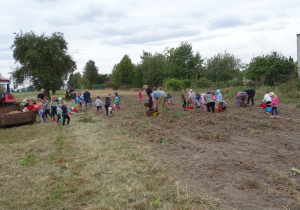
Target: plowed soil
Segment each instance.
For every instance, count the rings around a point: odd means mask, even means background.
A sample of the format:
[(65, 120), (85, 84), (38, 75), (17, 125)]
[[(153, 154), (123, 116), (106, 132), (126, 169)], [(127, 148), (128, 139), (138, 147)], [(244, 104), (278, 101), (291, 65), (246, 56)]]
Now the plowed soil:
[[(167, 110), (157, 117), (146, 117), (146, 109), (139, 101), (138, 92), (121, 92), (121, 110), (114, 111), (115, 116), (107, 118), (123, 130), (124, 134), (133, 136), (142, 139), (143, 143), (150, 145), (153, 149), (153, 153), (158, 163), (167, 166), (170, 174), (181, 182), (188, 190), (189, 194), (204, 194), (217, 198), (224, 209), (286, 209), (300, 209), (300, 174), (295, 173), (291, 168), (300, 168), (300, 108), (296, 108), (296, 104), (280, 104), (278, 108), (280, 117), (272, 119), (259, 106), (258, 98), (255, 105), (237, 109), (234, 106), (234, 101), (227, 100), (227, 110), (213, 114), (204, 112), (203, 108), (184, 111), (182, 110), (180, 97), (176, 96), (172, 105), (168, 106)], [(96, 91), (91, 95), (96, 96)]]

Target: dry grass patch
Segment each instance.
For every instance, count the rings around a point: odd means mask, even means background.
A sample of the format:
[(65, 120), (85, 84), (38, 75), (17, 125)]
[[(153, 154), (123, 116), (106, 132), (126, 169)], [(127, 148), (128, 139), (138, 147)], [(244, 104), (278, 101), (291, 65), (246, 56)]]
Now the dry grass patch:
[(96, 116), (87, 111), (71, 117), (71, 125), (64, 128), (60, 125), (56, 127), (49, 119), (44, 126), (37, 123), (6, 129), (1, 129), (1, 133), (6, 139), (0, 141), (0, 154), (2, 158), (0, 166), (0, 186), (1, 190), (0, 203), (0, 208), (5, 209), (126, 209), (153, 209), (157, 208), (168, 209), (201, 209), (216, 208), (217, 203), (211, 200), (204, 199), (200, 196), (187, 196), (180, 184), (175, 184), (174, 180), (166, 174), (163, 166), (158, 166), (152, 157), (151, 148), (143, 145), (139, 139), (133, 138), (129, 135), (124, 135), (121, 128), (115, 128), (113, 122), (117, 118), (106, 118), (104, 113)]

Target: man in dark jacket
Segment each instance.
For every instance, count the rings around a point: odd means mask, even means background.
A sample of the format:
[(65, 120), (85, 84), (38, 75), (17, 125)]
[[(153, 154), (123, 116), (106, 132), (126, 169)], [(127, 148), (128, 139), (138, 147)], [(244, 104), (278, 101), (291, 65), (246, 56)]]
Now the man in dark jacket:
[(153, 92), (150, 86), (149, 88), (148, 85), (144, 85), (143, 87), (146, 92), (147, 96), (148, 94), (149, 100), (149, 110), (152, 110), (153, 103), (152, 96), (152, 92)]
[(256, 91), (253, 89), (248, 89), (243, 92), (246, 92), (248, 96), (247, 103), (248, 105), (249, 103), (251, 98), (252, 105), (254, 105), (254, 98)]
[(85, 103), (85, 107), (87, 107), (87, 103), (89, 103), (92, 108), (92, 103), (90, 97), (90, 92), (89, 94), (88, 89), (86, 89), (86, 93), (85, 91), (83, 95)]

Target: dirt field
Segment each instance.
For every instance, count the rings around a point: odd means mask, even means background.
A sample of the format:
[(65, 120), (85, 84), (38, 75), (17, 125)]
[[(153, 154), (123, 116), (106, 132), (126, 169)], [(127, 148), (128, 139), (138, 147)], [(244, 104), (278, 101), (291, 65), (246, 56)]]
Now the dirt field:
[[(293, 167), (300, 168), (300, 113), (295, 104), (280, 104), (278, 109), (280, 118), (272, 119), (259, 107), (257, 97), (255, 107), (234, 109), (234, 101), (226, 100), (228, 107), (226, 111), (219, 113), (205, 113), (203, 109), (183, 111), (181, 107), (181, 101), (179, 96), (175, 96), (173, 104), (159, 117), (146, 117), (145, 113), (146, 109), (139, 101), (138, 92), (128, 92), (120, 91), (121, 99), (121, 110), (115, 111), (115, 116), (107, 119), (122, 128), (125, 133), (142, 139), (145, 144), (150, 145), (157, 162), (167, 167), (169, 174), (184, 184), (189, 194), (205, 194), (219, 199), (223, 209), (300, 209), (300, 175), (292, 171)], [(95, 91), (91, 94), (95, 96), (100, 94), (103, 100), (106, 92)]]

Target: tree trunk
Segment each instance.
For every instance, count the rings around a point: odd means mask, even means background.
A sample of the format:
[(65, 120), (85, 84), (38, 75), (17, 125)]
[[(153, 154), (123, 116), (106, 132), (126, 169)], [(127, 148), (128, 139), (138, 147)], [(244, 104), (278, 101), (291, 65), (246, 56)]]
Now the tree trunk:
[(50, 99), (50, 90), (46, 89), (44, 91), (44, 96), (47, 96), (49, 101)]
[(57, 90), (52, 90), (52, 94), (55, 95), (56, 91)]

